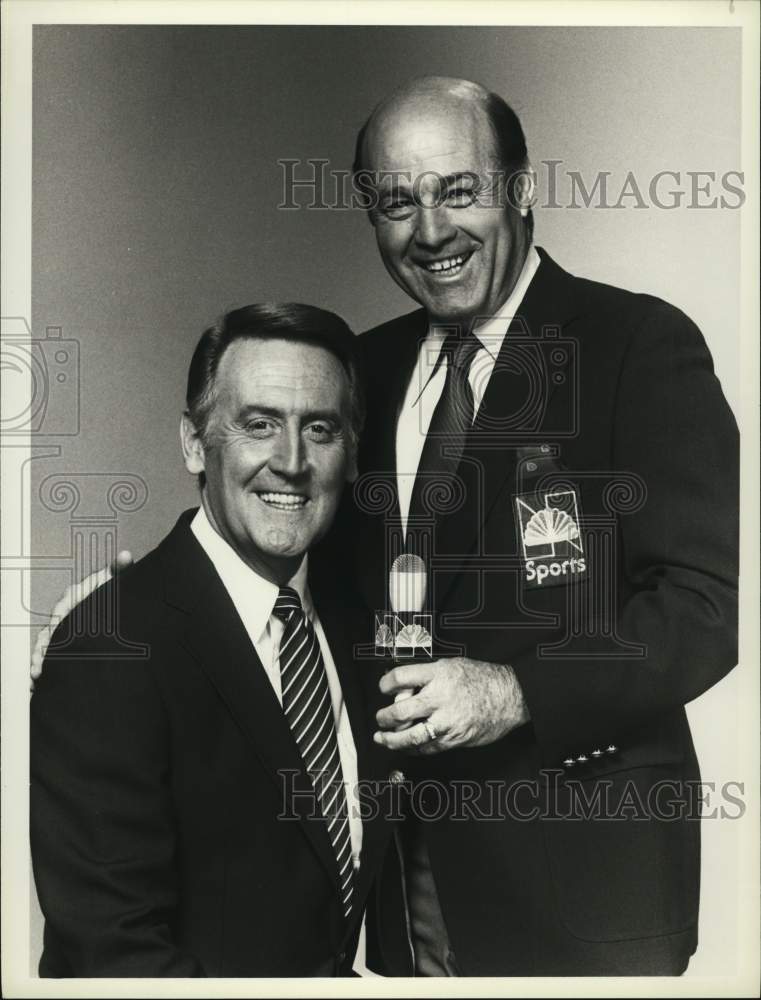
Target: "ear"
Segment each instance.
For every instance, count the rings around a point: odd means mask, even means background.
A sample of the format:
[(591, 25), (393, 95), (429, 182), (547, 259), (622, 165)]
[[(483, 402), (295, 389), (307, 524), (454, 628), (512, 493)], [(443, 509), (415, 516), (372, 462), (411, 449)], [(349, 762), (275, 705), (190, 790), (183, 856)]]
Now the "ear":
[(358, 477), (358, 471), (357, 456), (358, 446), (356, 442), (350, 439), (345, 479), (347, 483), (354, 483)]
[(181, 420), (180, 435), (184, 460), (187, 471), (193, 475), (198, 475), (205, 471), (205, 450), (199, 434), (187, 413), (184, 413)]
[(354, 451), (350, 457), (346, 475), (346, 483), (354, 483), (358, 477), (358, 467), (356, 459), (356, 454)]
[(534, 202), (535, 198), (536, 180), (536, 174), (529, 161), (515, 179), (514, 190), (515, 203), (522, 217), (525, 218)]

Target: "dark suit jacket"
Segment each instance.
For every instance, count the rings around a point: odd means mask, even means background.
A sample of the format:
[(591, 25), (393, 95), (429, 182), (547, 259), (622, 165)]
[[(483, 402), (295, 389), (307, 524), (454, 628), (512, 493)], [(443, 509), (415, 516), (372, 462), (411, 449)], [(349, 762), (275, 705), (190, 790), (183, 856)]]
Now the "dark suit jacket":
[[(325, 976), (349, 971), (363, 905), (388, 832), (382, 819), (368, 818), (364, 825), (362, 858), (352, 922), (347, 926), (341, 912), (337, 866), (323, 821), (310, 820), (309, 780), (282, 710), (223, 584), (188, 526), (193, 512), (187, 512), (155, 551), (86, 600), (57, 630), (31, 703), (31, 835), (35, 880), (46, 923), (41, 976)], [(350, 599), (324, 586), (313, 595), (340, 675), (356, 747), (361, 780), (374, 776), (371, 744), (348, 627), (354, 614)], [(308, 794), (295, 802), (285, 790), (291, 786)], [(292, 786), (278, 775), (290, 769)]]
[[(613, 974), (681, 971), (695, 946), (699, 888), (699, 823), (685, 817), (698, 767), (683, 705), (719, 680), (736, 662), (738, 455), (736, 428), (700, 332), (681, 312), (660, 300), (572, 277), (540, 250), (541, 263), (505, 342), (459, 468), (460, 490), (453, 502), (433, 496), (431, 568), (437, 651), (514, 666), (532, 721), (490, 746), (406, 760), (405, 774), (420, 791), (417, 809), (433, 816), (424, 826), (442, 910), (462, 974)], [(428, 321), (423, 309), (374, 329), (362, 337), (369, 385), (368, 414), (354, 503), (345, 512), (360, 585), (369, 608), (385, 609), (389, 557), (401, 547), (394, 471), (396, 419)], [(587, 572), (573, 580), (569, 572), (535, 589), (527, 585), (513, 497), (571, 488), (578, 501)], [(551, 819), (568, 814), (573, 793), (591, 800), (604, 793), (616, 818)], [(665, 821), (651, 802), (660, 781), (677, 782), (661, 801), (678, 797), (677, 820)], [(453, 806), (441, 815), (429, 778), (448, 789)], [(475, 800), (457, 814), (457, 781), (470, 783)], [(645, 819), (632, 819), (638, 807), (618, 808), (625, 795), (644, 802)], [(392, 958), (399, 972), (409, 971), (403, 949)], [(495, 813), (494, 794), (507, 814)]]

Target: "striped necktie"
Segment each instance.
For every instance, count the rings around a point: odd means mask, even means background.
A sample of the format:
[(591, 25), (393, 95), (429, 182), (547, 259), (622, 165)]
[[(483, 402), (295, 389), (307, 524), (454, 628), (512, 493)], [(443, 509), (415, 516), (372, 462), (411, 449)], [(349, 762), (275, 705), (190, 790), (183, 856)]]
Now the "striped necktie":
[(283, 709), (315, 791), (320, 812), (326, 824), (338, 865), (341, 898), (345, 916), (349, 917), (352, 908), (353, 882), (353, 867), (347, 803), (327, 675), (315, 629), (303, 611), (298, 593), (292, 587), (281, 587), (272, 614), (283, 622), (284, 628), (279, 654)]

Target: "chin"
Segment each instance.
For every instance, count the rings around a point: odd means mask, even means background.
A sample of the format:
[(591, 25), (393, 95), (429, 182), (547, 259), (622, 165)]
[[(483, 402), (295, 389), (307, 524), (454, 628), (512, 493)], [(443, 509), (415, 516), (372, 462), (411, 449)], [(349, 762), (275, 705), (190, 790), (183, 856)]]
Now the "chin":
[(445, 302), (423, 303), (432, 321), (447, 322), (454, 320), (468, 320), (479, 314), (478, 309), (475, 307), (458, 299), (450, 304)]
[(260, 534), (258, 539), (251, 537), (254, 547), (271, 556), (282, 557), (293, 557), (304, 553), (307, 545), (302, 535), (296, 531), (284, 526), (271, 526), (265, 533)]

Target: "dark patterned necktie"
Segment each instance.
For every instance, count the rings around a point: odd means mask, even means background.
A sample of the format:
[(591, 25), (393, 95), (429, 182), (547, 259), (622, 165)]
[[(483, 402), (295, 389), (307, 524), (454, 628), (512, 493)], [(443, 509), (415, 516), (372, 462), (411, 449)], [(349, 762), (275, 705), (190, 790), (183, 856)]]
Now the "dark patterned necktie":
[(354, 889), (351, 843), (347, 803), (327, 675), (315, 629), (303, 611), (298, 593), (291, 587), (281, 587), (272, 614), (283, 622), (284, 628), (279, 654), (282, 694), (282, 706), (315, 791), (320, 812), (325, 822), (338, 864), (341, 898), (345, 916), (350, 916)]
[(474, 399), (468, 376), (471, 364), (482, 344), (474, 334), (461, 336), (457, 330), (447, 334), (431, 378), (446, 357), (447, 369), (443, 389), (431, 419), (422, 451), (410, 502), (408, 523), (415, 517), (429, 513), (423, 498), (427, 488), (436, 486), (437, 482), (455, 475), (461, 460), (467, 436), (471, 428), (474, 415)]

